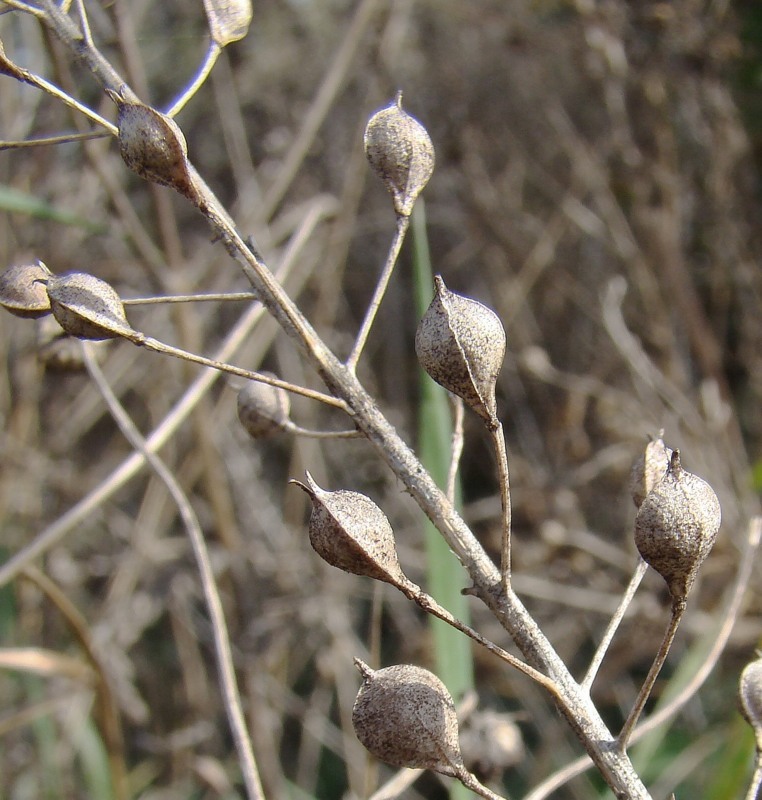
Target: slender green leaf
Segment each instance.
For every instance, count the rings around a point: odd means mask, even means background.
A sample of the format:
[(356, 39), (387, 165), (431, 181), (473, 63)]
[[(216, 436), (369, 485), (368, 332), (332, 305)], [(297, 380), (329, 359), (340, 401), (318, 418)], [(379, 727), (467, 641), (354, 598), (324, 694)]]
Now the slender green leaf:
[(71, 226), (84, 228), (94, 233), (102, 233), (106, 230), (105, 226), (94, 223), (89, 220), (54, 207), (34, 196), (8, 186), (0, 186), (0, 209), (8, 212), (25, 214), (29, 216), (52, 221)]
[[(424, 465), (440, 487), (445, 487), (451, 455), (452, 422), (447, 392), (420, 370), (419, 453)], [(428, 592), (462, 621), (469, 622), (468, 599), (460, 593), (466, 582), (466, 576), (458, 560), (434, 526), (427, 519), (425, 533), (427, 560)], [(443, 622), (431, 617), (430, 622), (435, 651), (435, 671), (456, 700), (474, 687), (473, 662), (470, 643), (467, 638)], [(426, 230), (424, 202), (419, 197), (412, 215), (412, 228), (414, 252), (414, 277), (417, 316), (422, 316), (435, 294)], [(471, 796), (467, 789), (455, 783), (451, 790), (451, 798), (466, 798)], [(460, 498), (460, 492), (456, 487), (456, 505)]]

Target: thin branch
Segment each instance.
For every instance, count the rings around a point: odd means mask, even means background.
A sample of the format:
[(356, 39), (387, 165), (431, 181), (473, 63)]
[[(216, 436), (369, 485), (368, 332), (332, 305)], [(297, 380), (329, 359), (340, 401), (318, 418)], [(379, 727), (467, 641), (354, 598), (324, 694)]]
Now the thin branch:
[(204, 61), (193, 80), (178, 98), (174, 101), (172, 105), (165, 113), (168, 117), (175, 117), (193, 97), (206, 80), (211, 72), (223, 49), (212, 39)]
[(161, 304), (178, 303), (240, 301), (257, 299), (257, 295), (252, 292), (238, 292), (234, 293), (218, 293), (183, 295), (175, 295), (153, 296), (133, 298), (121, 298), (122, 304), (126, 306), (156, 305)]
[(626, 750), (629, 739), (651, 693), (657, 678), (664, 664), (675, 637), (679, 624), (684, 614), (686, 606), (686, 598), (673, 598), (669, 623), (665, 632), (661, 645), (642, 687), (617, 739), (617, 745), (620, 750)]
[(511, 577), (511, 536), (512, 516), (510, 490), (510, 483), (507, 454), (502, 423), (498, 421), (496, 427), (490, 427), (490, 434), (492, 439), (496, 457), (501, 500), (502, 522), (501, 553), (501, 579), (504, 590), (507, 594), (510, 587)]
[(389, 281), (396, 265), (403, 242), (410, 223), (410, 216), (398, 214), (396, 218), (396, 227), (394, 236), (388, 252), (386, 261), (376, 285), (374, 292), (352, 350), (346, 362), (347, 367), (354, 373), (379, 308), (388, 286)]
[(453, 424), (451, 444), (451, 455), (447, 478), (446, 489), (446, 493), (450, 503), (455, 504), (456, 500), (455, 495), (456, 481), (464, 444), (464, 404), (462, 399), (450, 393), (448, 393), (453, 414)]
[(581, 685), (584, 690), (589, 692), (605, 655), (621, 622), (648, 567), (647, 563), (640, 557), (637, 566), (617, 608), (609, 623), (600, 643), (592, 659)]
[(187, 497), (172, 473), (157, 455), (148, 450), (146, 441), (120, 403), (92, 354), (90, 347), (85, 343), (83, 349), (86, 365), (89, 373), (102, 395), (110, 412), (123, 434), (134, 448), (142, 453), (154, 471), (165, 485), (176, 505), (192, 545), (211, 622), (217, 663), (224, 703), (235, 742), (248, 795), (251, 800), (264, 800), (264, 795), (243, 712), (235, 675), (231, 648), (224, 613), (209, 555), (199, 521), (189, 502)]

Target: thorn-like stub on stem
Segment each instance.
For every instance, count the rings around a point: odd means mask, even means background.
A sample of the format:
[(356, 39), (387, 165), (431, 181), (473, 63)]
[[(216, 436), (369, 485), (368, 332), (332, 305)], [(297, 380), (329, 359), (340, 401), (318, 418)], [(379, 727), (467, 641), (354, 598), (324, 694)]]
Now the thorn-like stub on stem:
[(459, 397), (491, 426), (497, 425), (495, 390), (497, 378), (503, 362), (506, 346), (506, 335), (499, 317), (480, 302), (449, 291), (440, 276), (436, 276), (436, 294), (420, 322), (416, 333), (415, 346), (419, 363), (432, 379)]
[(24, 318), (37, 318), (50, 314), (51, 308), (46, 285), (51, 273), (45, 264), (38, 260), (35, 264), (12, 265), (0, 274), (0, 305), (12, 314)]
[(143, 103), (126, 100), (121, 94), (107, 90), (118, 109), (117, 125), (120, 154), (128, 167), (142, 178), (158, 184), (170, 186), (196, 203), (197, 195), (189, 169), (186, 140), (180, 128), (174, 120)]
[(649, 442), (644, 451), (634, 463), (630, 475), (630, 491), (635, 505), (639, 508), (647, 495), (663, 478), (668, 468), (673, 450), (666, 446), (663, 440), (663, 431), (660, 431), (659, 436)]
[(47, 284), (47, 290), (53, 314), (65, 332), (72, 336), (82, 339), (99, 340), (122, 337), (135, 341), (139, 335), (130, 325), (126, 317), (122, 300), (110, 284), (88, 273), (73, 272), (60, 275), (50, 275)]
[(721, 515), (719, 500), (709, 483), (682, 468), (679, 451), (675, 450), (671, 456), (668, 468), (664, 476), (645, 497), (637, 513), (635, 523), (635, 541), (642, 558), (666, 580), (672, 598), (676, 601), (684, 600), (692, 587), (699, 568), (711, 550), (720, 527)]
[[(253, 380), (247, 382), (239, 391), (237, 399), (237, 412), (239, 420), (244, 428), (253, 439), (263, 438), (288, 429), (290, 425), (290, 401), (289, 394), (282, 388), (258, 381)], [(261, 373), (268, 377), (275, 377), (272, 373), (265, 372)]]
[(462, 774), (465, 769), (460, 750), (457, 718), (452, 698), (443, 683), (432, 672), (413, 665), (397, 665), (374, 671), (358, 658), (354, 660), (363, 677), (363, 682), (354, 704), (352, 715), (353, 727), (361, 743), (376, 757), (392, 766), (429, 769), (450, 776)]
[(321, 489), (307, 471), (305, 484), (294, 480), (290, 481), (304, 490), (311, 497), (312, 507), (309, 523), (309, 535), (312, 548), (329, 564), (350, 573), (369, 577), (399, 586), (410, 585), (400, 566), (395, 546), (393, 530), (386, 516), (376, 504), (365, 495), (348, 490), (328, 491)]
[(366, 155), (373, 169), (382, 180), (392, 195), (395, 211), (402, 216), (409, 216), (419, 194), (425, 187), (433, 172), (435, 160), (434, 148), (428, 133), (421, 123), (402, 109), (402, 95), (399, 91), (395, 101), (372, 115), (365, 130), (364, 141)]

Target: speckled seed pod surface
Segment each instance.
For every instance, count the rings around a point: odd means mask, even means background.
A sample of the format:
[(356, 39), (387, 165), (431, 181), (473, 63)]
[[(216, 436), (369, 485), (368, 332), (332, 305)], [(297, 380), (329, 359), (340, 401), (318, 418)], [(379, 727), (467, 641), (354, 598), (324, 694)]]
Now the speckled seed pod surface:
[(397, 665), (374, 671), (358, 659), (354, 659), (363, 676), (363, 682), (354, 705), (352, 717), (354, 729), (361, 743), (376, 757), (393, 766), (430, 769), (448, 775), (454, 775), (464, 768), (458, 738), (458, 723), (453, 701), (443, 683), (429, 671), (412, 665)]
[[(244, 428), (253, 439), (262, 438), (283, 430), (289, 425), (290, 401), (288, 393), (281, 388), (257, 381), (249, 381), (239, 391), (237, 399), (237, 412), (239, 420)], [(262, 373), (269, 377), (275, 377), (270, 373)]]
[(393, 530), (387, 518), (378, 506), (365, 495), (347, 490), (327, 491), (321, 489), (307, 472), (307, 485), (293, 481), (309, 494), (312, 500), (312, 509), (309, 522), (309, 534), (312, 547), (326, 562), (344, 571), (398, 585), (408, 583), (400, 566), (395, 546)]
[(721, 513), (719, 501), (709, 484), (697, 476), (684, 470), (681, 465), (679, 451), (675, 450), (672, 455), (669, 467), (664, 477), (643, 500), (635, 519), (635, 539), (639, 552), (646, 562), (664, 577), (673, 599), (684, 599), (690, 590), (700, 566), (711, 550), (720, 527)]
[(496, 421), (495, 385), (503, 362), (506, 346), (506, 335), (499, 317), (480, 302), (449, 291), (441, 277), (437, 275), (435, 296), (420, 322), (416, 333), (415, 346), (419, 362), (432, 379), (457, 396), (491, 425)]
[(0, 305), (14, 315), (24, 318), (36, 318), (49, 314), (51, 310), (46, 284), (52, 272), (40, 261), (34, 264), (16, 265), (10, 267), (0, 274)]
[(372, 168), (383, 181), (392, 196), (396, 213), (409, 217), (416, 199), (425, 186), (433, 173), (435, 158), (433, 145), (425, 128), (414, 118), (402, 110), (400, 93), (396, 100), (387, 107), (373, 114), (368, 123), (364, 137), (365, 152)]
[(52, 277), (48, 280), (47, 289), (54, 316), (66, 333), (77, 338), (99, 340), (127, 336), (135, 333), (127, 321), (122, 300), (110, 284), (90, 274), (74, 272)]
[(739, 698), (742, 712), (745, 718), (758, 734), (762, 734), (762, 657), (746, 665), (741, 674), (739, 686)]

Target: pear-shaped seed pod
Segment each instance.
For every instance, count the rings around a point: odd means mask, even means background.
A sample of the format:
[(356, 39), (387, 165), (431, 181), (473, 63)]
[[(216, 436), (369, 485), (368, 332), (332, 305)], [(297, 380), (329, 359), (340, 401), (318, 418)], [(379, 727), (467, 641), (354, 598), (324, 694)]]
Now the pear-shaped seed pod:
[(41, 260), (34, 264), (15, 265), (8, 268), (0, 274), (0, 306), (19, 317), (30, 318), (36, 318), (49, 314), (51, 309), (46, 285), (51, 272)]
[(497, 424), (495, 392), (496, 381), (503, 362), (506, 346), (506, 335), (500, 320), (495, 313), (479, 302), (449, 291), (440, 276), (436, 276), (436, 294), (418, 326), (415, 341), (416, 352), (420, 364), (435, 381), (459, 397), (492, 426)]
[(297, 481), (291, 481), (309, 494), (312, 501), (312, 508), (309, 524), (310, 541), (315, 551), (329, 564), (350, 573), (369, 577), (396, 585), (410, 585), (399, 565), (392, 528), (387, 518), (378, 506), (366, 496), (356, 492), (343, 490), (330, 492), (321, 489), (307, 472), (307, 485)]
[(459, 745), (457, 716), (451, 696), (442, 682), (429, 671), (412, 665), (397, 665), (375, 671), (359, 659), (354, 660), (364, 679), (353, 708), (352, 719), (355, 732), (362, 744), (376, 757), (393, 766), (429, 769), (450, 776), (461, 774), (465, 771)]
[(630, 474), (630, 491), (635, 505), (639, 508), (646, 496), (664, 476), (668, 468), (673, 450), (664, 444), (661, 431), (659, 437), (649, 442), (644, 453), (635, 461)]
[(433, 144), (425, 128), (414, 118), (402, 110), (402, 96), (400, 91), (394, 102), (372, 115), (367, 125), (364, 137), (365, 152), (372, 168), (383, 181), (392, 196), (395, 210), (400, 215), (409, 217), (416, 199), (427, 183), (433, 171), (435, 159)]
[(144, 104), (125, 100), (120, 94), (109, 90), (109, 95), (118, 107), (117, 125), (120, 154), (128, 167), (142, 178), (158, 184), (170, 186), (192, 200), (197, 197), (189, 171), (186, 140), (180, 128), (174, 120)]
[(128, 323), (121, 299), (110, 284), (87, 273), (74, 272), (49, 277), (47, 289), (54, 316), (66, 333), (77, 338), (98, 340), (121, 337), (125, 337), (135, 341), (139, 336)]
[[(252, 380), (245, 384), (238, 393), (237, 404), (237, 411), (240, 422), (251, 437), (256, 439), (265, 437), (284, 430), (290, 425), (290, 399), (288, 394), (284, 389), (257, 381)], [(263, 376), (276, 377), (270, 373), (263, 372)]]
[(666, 474), (644, 499), (637, 513), (635, 523), (635, 541), (642, 558), (665, 579), (673, 599), (684, 600), (691, 588), (700, 566), (711, 550), (720, 527), (721, 515), (719, 500), (709, 484), (697, 476), (684, 470), (681, 465), (679, 451), (674, 450)]
[(746, 665), (741, 674), (739, 686), (739, 700), (742, 713), (744, 717), (753, 728), (758, 740), (762, 740), (762, 658), (758, 658)]

